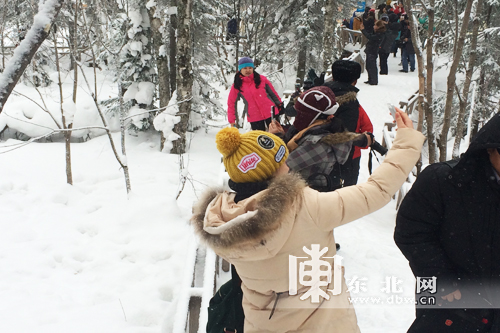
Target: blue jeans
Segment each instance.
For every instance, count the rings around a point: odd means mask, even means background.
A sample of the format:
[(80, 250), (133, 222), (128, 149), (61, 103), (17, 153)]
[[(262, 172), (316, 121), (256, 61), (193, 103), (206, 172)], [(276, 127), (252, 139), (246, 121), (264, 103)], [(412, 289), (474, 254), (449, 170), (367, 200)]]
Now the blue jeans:
[(408, 62), (410, 62), (410, 67), (411, 71), (414, 71), (415, 69), (415, 54), (409, 54), (406, 48), (407, 47), (403, 47), (402, 63), (403, 69), (404, 71), (408, 72)]

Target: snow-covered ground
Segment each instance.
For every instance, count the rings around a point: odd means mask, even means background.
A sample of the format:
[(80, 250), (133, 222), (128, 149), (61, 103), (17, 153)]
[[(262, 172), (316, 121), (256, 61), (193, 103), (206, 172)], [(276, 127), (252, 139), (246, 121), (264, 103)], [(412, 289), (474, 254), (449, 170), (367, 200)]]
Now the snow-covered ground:
[[(132, 194), (127, 198), (123, 174), (111, 151), (107, 137), (101, 136), (86, 142), (72, 144), (73, 186), (66, 185), (64, 147), (63, 143), (34, 143), (7, 153), (1, 153), (19, 141), (11, 139), (0, 142), (0, 332), (35, 332), (39, 333), (78, 332), (170, 332), (176, 300), (183, 277), (188, 246), (193, 240), (188, 222), (192, 204), (207, 186), (217, 185), (220, 171), (220, 156), (215, 147), (215, 135), (219, 128), (210, 128), (208, 132), (200, 131), (193, 133), (190, 152), (185, 158), (188, 164), (189, 179), (179, 199), (175, 201), (179, 188), (179, 157), (159, 152), (159, 135), (141, 134), (137, 137), (127, 136), (128, 163), (130, 168)], [(405, 332), (414, 318), (414, 305), (407, 299), (398, 305), (399, 297), (413, 297), (414, 279), (406, 261), (392, 240), (396, 210), (394, 200), (378, 212), (335, 230), (336, 239), (340, 244), (348, 281), (361, 281), (359, 297), (380, 297), (379, 304), (355, 304), (361, 332)], [(399, 73), (399, 57), (389, 57), (389, 76), (379, 76), (379, 86), (366, 86), (367, 73), (363, 74), (357, 85), (360, 90), (358, 98), (373, 122), (376, 138), (380, 142), (383, 123), (392, 120), (386, 105), (407, 99), (417, 88), (417, 73)], [(366, 150), (362, 156), (360, 182), (368, 178)], [(395, 282), (389, 294), (382, 292), (386, 282)], [(15, 112), (14, 106), (28, 103), (6, 105), (5, 111)]]

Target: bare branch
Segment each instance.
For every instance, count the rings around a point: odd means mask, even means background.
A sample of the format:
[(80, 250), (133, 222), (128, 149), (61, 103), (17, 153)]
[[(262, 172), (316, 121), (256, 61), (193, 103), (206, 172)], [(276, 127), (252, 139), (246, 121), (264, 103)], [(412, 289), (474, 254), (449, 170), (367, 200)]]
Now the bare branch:
[(6, 101), (23, 73), (40, 46), (49, 34), (52, 24), (57, 16), (63, 4), (64, 0), (51, 0), (41, 5), (41, 10), (34, 18), (34, 22), (26, 37), (15, 50), (13, 55), (0, 77), (0, 114)]

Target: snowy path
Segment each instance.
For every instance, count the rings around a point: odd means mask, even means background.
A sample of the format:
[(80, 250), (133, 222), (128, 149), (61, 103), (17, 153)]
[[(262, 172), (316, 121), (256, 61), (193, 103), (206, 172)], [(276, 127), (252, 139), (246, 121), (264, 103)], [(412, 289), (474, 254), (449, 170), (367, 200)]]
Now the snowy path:
[[(126, 137), (133, 193), (130, 199), (126, 199), (123, 176), (111, 153), (106, 137), (102, 136), (85, 143), (72, 145), (74, 187), (65, 185), (64, 146), (60, 143), (35, 143), (0, 156), (0, 332), (77, 333), (169, 332), (177, 293), (185, 266), (190, 230), (187, 223), (195, 197), (207, 186), (217, 185), (220, 161), (214, 142), (216, 129), (197, 132), (194, 136), (189, 157), (189, 171), (194, 181), (188, 184), (177, 203), (178, 157), (158, 152), (159, 137)], [(336, 229), (335, 235), (342, 248), (347, 277), (367, 278), (368, 296), (381, 296), (380, 287), (387, 276), (396, 276), (405, 282), (401, 285), (407, 295), (413, 296), (413, 278), (406, 262), (392, 241), (395, 212), (393, 202), (381, 210), (356, 222)], [(365, 86), (366, 74), (359, 80), (359, 99), (375, 125), (375, 135), (380, 142), (383, 123), (391, 119), (386, 107), (387, 102), (397, 103), (412, 94), (417, 88), (416, 73), (397, 73), (399, 59), (389, 57), (390, 75), (379, 77), (379, 86)], [(396, 333), (406, 331), (413, 317), (413, 304), (401, 306), (387, 304), (367, 307), (356, 305), (360, 327), (363, 333), (383, 332)], [(363, 154), (360, 182), (368, 178), (367, 153)], [(17, 140), (1, 141), (0, 146), (12, 145)]]

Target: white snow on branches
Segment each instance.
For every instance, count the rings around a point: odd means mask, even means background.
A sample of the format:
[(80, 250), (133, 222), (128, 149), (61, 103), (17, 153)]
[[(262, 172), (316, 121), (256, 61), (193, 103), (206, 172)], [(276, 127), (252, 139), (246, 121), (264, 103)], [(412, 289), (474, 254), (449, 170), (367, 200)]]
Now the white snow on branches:
[(175, 91), (165, 111), (157, 115), (153, 121), (154, 127), (157, 131), (162, 131), (164, 136), (166, 139), (163, 150), (163, 152), (169, 153), (173, 146), (173, 141), (177, 140), (180, 136), (173, 132), (174, 125), (180, 122), (181, 118), (176, 115), (179, 110), (177, 103), (177, 92)]

